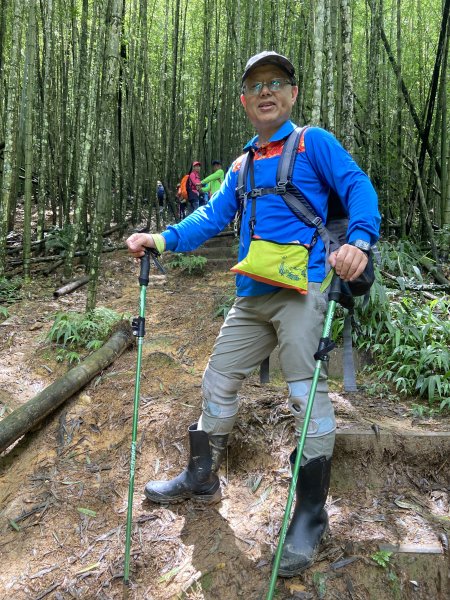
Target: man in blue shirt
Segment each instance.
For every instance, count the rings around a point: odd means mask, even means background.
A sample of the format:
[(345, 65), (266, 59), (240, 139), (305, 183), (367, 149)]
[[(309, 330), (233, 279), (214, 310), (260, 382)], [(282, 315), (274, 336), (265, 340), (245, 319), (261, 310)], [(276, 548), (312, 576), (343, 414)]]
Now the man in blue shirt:
[[(363, 272), (368, 260), (368, 248), (377, 240), (380, 220), (376, 194), (368, 178), (332, 135), (317, 127), (305, 128), (298, 145), (292, 179), (321, 218), (326, 221), (330, 189), (336, 192), (349, 216), (347, 243), (327, 257), (324, 245), (314, 228), (309, 227), (295, 216), (275, 189), (277, 168), (285, 140), (296, 126), (289, 119), (298, 94), (294, 66), (287, 58), (271, 51), (265, 51), (249, 59), (242, 77), (241, 103), (257, 134), (243, 149), (252, 154), (252, 167), (246, 189), (259, 188), (266, 192), (256, 197), (247, 196), (241, 211), (239, 263), (236, 267), (236, 300), (221, 329), (203, 376), (202, 387), (202, 413), (198, 422), (189, 427), (190, 457), (187, 468), (171, 481), (149, 481), (144, 492), (151, 501), (165, 503), (191, 499), (205, 503), (217, 502), (221, 499), (220, 483), (217, 472), (226, 453), (227, 442), (238, 413), (238, 393), (243, 381), (278, 344), (281, 366), (289, 388), (288, 406), (295, 419), (296, 435), (300, 434), (315, 365), (314, 354), (318, 346), (327, 305), (326, 296), (319, 290), (329, 263), (344, 281), (353, 281)], [(326, 372), (319, 379), (303, 454), (296, 492), (297, 502), (287, 534), (278, 574), (288, 577), (298, 574), (311, 565), (328, 525), (328, 517), (324, 507), (327, 498), (336, 427), (333, 408), (328, 395)], [(192, 250), (222, 230), (233, 218), (239, 207), (236, 191), (242, 155), (231, 166), (220, 189), (209, 203), (161, 234), (133, 234), (127, 241), (130, 253), (141, 258), (145, 247), (181, 252)], [(261, 264), (246, 270), (241, 266), (252, 254), (263, 263), (250, 245), (262, 241), (273, 245), (274, 251), (279, 247), (302, 252), (304, 283), (303, 288), (284, 284), (270, 277)], [(295, 463), (295, 449), (291, 456), (291, 463)]]

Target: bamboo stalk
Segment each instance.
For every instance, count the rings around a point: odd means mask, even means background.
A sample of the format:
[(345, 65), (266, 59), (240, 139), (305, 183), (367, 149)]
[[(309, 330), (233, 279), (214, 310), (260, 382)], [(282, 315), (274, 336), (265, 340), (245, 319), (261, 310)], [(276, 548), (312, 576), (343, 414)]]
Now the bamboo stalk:
[(436, 244), (434, 238), (434, 234), (429, 212), (423, 190), (419, 167), (417, 161), (416, 157), (414, 152), (413, 156), (413, 160), (414, 170), (418, 192), (419, 202), (423, 218), (428, 235), (431, 249), (435, 262), (438, 263), (438, 254)]
[[(119, 230), (127, 227), (127, 223), (131, 221), (131, 217), (128, 217), (124, 223), (117, 224), (103, 232), (103, 237), (108, 237), (113, 233)], [(23, 251), (23, 245), (16, 245), (18, 246), (8, 247), (7, 248), (8, 255), (11, 255), (19, 253)], [(41, 241), (34, 241), (30, 243), (32, 248), (39, 246), (43, 246)], [(53, 239), (56, 239), (57, 235), (49, 235), (44, 241), (49, 241)], [(88, 229), (89, 232), (89, 226)]]

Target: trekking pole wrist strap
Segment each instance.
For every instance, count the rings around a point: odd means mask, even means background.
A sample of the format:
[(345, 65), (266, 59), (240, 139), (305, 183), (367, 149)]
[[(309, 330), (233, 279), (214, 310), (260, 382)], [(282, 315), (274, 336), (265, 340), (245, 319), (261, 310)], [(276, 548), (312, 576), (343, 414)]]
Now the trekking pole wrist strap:
[(164, 237), (160, 234), (151, 234), (152, 239), (159, 254), (161, 254), (165, 251), (166, 243)]

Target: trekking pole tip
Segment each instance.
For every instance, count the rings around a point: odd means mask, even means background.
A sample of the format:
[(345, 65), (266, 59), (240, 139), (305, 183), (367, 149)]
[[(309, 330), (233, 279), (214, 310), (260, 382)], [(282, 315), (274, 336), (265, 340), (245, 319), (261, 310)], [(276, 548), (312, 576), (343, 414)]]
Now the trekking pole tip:
[(128, 600), (129, 598), (131, 586), (130, 580), (125, 578), (123, 579), (122, 596), (122, 600)]

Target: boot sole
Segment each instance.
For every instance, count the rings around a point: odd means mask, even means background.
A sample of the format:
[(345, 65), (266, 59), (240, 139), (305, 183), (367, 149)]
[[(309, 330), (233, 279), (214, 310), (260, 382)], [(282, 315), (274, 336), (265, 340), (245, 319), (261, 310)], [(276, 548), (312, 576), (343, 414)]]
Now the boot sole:
[(311, 567), (314, 563), (319, 553), (320, 546), (326, 539), (330, 537), (331, 533), (330, 532), (329, 524), (328, 522), (326, 528), (322, 535), (319, 543), (311, 559), (307, 564), (295, 569), (291, 570), (284, 570), (279, 568), (278, 572), (278, 576), (285, 578), (291, 578), (299, 575)]
[(298, 568), (294, 570), (285, 571), (281, 569), (279, 569), (278, 574), (279, 577), (287, 578), (291, 578), (301, 574), (302, 573), (312, 566), (315, 560), (316, 556), (317, 555), (315, 555), (310, 562), (300, 568)]
[(200, 495), (190, 494), (174, 497), (159, 495), (155, 495), (151, 494), (145, 490), (144, 491), (146, 497), (149, 501), (160, 504), (178, 504), (188, 500), (192, 500), (197, 503), (206, 505), (213, 504), (220, 502), (222, 497), (221, 491), (220, 487), (217, 491), (212, 494), (204, 494)]

